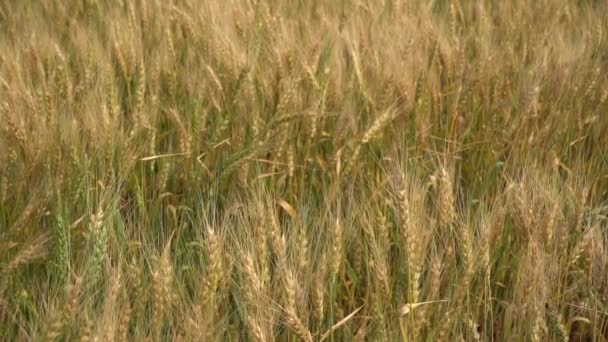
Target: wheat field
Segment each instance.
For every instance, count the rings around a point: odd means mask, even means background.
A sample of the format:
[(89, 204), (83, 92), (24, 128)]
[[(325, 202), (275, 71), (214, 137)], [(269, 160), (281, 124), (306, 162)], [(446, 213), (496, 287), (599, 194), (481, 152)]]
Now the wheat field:
[(460, 0), (44, 0), (0, 1), (0, 341), (608, 341), (608, 1), (555, 0), (473, 1)]

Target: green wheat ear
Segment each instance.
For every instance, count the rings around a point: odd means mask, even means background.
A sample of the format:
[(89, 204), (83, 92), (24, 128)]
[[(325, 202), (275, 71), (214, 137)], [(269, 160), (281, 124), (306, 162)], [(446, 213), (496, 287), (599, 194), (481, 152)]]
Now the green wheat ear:
[(107, 217), (104, 217), (104, 211), (100, 208), (95, 214), (91, 215), (88, 234), (89, 234), (89, 240), (92, 246), (92, 254), (90, 270), (92, 279), (99, 281), (103, 279), (104, 272), (107, 260), (108, 260), (108, 236), (109, 238), (106, 222)]
[(68, 273), (70, 264), (70, 245), (71, 241), (70, 228), (65, 222), (61, 213), (57, 212), (55, 215), (54, 235), (55, 245), (54, 251), (56, 268), (60, 279), (65, 279)]

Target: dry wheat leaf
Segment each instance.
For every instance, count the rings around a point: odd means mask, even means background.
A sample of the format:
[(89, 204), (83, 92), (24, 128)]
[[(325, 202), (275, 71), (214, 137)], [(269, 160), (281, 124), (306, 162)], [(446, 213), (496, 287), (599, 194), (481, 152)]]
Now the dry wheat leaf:
[(400, 310), (400, 316), (404, 316), (414, 309), (420, 306), (428, 304), (444, 302), (446, 302), (449, 300), (439, 300), (435, 301), (430, 301), (415, 303), (409, 303), (404, 305)]
[(297, 218), (297, 213), (293, 206), (289, 204), (289, 203), (282, 199), (279, 199), (277, 202), (287, 213), (292, 219), (296, 220)]

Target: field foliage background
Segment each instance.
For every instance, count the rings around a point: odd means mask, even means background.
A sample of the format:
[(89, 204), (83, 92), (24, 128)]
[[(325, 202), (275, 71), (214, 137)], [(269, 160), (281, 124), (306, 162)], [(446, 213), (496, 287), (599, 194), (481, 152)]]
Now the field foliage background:
[(351, 341), (504, 341), (604, 341), (608, 340), (608, 8), (606, 1), (532, 0), (499, 1), (261, 0), (196, 1), (108, 0), (31, 1), (0, 1), (0, 340)]

